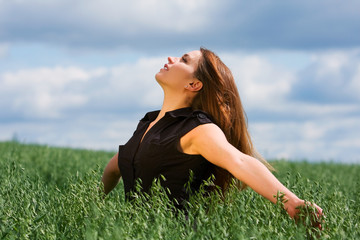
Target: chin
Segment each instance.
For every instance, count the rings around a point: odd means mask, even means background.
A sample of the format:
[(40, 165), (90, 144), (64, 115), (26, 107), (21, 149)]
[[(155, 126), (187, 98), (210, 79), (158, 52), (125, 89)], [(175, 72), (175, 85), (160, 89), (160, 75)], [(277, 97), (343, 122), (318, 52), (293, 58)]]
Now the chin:
[(155, 76), (156, 81), (159, 83), (163, 82), (162, 81), (161, 78), (162, 80), (161, 75), (161, 74), (159, 71)]

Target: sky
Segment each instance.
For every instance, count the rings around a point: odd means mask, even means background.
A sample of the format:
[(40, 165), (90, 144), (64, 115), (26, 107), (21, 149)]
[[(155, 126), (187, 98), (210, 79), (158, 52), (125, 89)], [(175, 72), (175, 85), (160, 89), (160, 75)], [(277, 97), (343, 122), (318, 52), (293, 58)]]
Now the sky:
[(0, 141), (12, 140), (57, 146), (115, 151), (131, 137), (139, 121), (146, 112), (161, 108), (163, 94), (154, 77), (167, 61), (167, 56), (178, 56), (202, 46), (214, 51), (233, 72), (248, 119), (248, 127), (254, 143), (260, 153), (267, 159), (277, 159), (360, 163), (360, 2), (355, 0), (339, 2), (334, 0), (272, 1), (268, 0), (250, 1), (224, 0), (136, 0), (130, 1), (116, 0), (11, 0), (0, 0)]

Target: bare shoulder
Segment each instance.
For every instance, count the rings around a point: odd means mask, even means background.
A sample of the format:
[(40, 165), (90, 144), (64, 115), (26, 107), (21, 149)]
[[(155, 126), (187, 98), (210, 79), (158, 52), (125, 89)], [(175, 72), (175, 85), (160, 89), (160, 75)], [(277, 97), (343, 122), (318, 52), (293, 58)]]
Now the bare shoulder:
[(201, 140), (209, 138), (216, 138), (220, 137), (221, 138), (225, 138), (225, 136), (223, 132), (216, 124), (212, 123), (208, 123), (208, 124), (199, 125), (191, 131), (188, 133), (191, 134), (192, 140)]
[(180, 142), (183, 152), (191, 154), (201, 154), (203, 148), (207, 148), (214, 145), (218, 145), (222, 143), (227, 143), (226, 137), (221, 129), (216, 125), (212, 123), (200, 125), (193, 129), (184, 136), (182, 137)]
[(236, 161), (234, 159), (238, 158), (240, 152), (228, 142), (225, 135), (221, 129), (216, 125), (211, 123), (198, 126), (192, 130), (181, 139), (181, 146), (185, 153), (202, 155), (206, 159), (212, 163), (220, 167), (227, 169), (233, 167)]

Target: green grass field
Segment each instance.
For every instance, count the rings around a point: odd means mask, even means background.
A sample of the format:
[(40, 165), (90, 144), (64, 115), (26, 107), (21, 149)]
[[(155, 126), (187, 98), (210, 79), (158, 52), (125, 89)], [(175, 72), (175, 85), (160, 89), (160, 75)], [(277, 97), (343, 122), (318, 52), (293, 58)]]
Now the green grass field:
[(162, 189), (154, 185), (152, 196), (137, 195), (135, 202), (128, 202), (124, 200), (122, 181), (110, 195), (104, 199), (97, 193), (103, 169), (114, 153), (64, 148), (57, 148), (13, 142), (0, 142), (0, 239), (306, 239), (316, 235), (321, 239), (360, 239), (360, 165), (345, 165), (330, 163), (318, 163), (275, 161), (271, 162), (278, 171), (274, 173), (283, 183), (300, 197), (309, 201), (313, 201), (323, 208), (326, 216), (322, 232), (315, 231), (306, 225), (294, 223), (279, 206), (271, 203), (249, 189), (241, 192), (233, 190), (228, 193), (223, 201), (215, 194), (209, 198), (195, 197), (189, 202), (191, 206), (187, 218), (181, 213), (174, 212)]

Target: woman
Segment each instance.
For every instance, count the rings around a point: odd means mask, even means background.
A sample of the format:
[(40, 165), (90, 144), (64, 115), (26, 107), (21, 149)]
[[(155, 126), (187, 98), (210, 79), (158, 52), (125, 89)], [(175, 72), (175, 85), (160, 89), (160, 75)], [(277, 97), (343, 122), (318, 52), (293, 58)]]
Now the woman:
[[(225, 192), (234, 177), (242, 183), (242, 187), (248, 186), (275, 204), (278, 191), (284, 194), (283, 202), (285, 209), (291, 217), (295, 217), (299, 211), (297, 207), (305, 205), (304, 201), (300, 199), (277, 180), (270, 171), (272, 167), (257, 154), (253, 146), (247, 128), (246, 118), (234, 80), (230, 71), (214, 53), (202, 47), (199, 51), (192, 51), (179, 58), (170, 56), (166, 65), (156, 74), (155, 78), (164, 91), (164, 101), (160, 111), (148, 113), (140, 122), (133, 136), (128, 143), (119, 147), (119, 152), (113, 157), (105, 168), (102, 180), (106, 194), (110, 192), (117, 184), (122, 175), (126, 194), (133, 190), (137, 179), (141, 179), (143, 191), (148, 191), (154, 178), (165, 176), (160, 185), (170, 190), (169, 197), (174, 200), (177, 206), (181, 208), (192, 192), (198, 190), (201, 183), (214, 174), (216, 184)], [(190, 190), (184, 186), (189, 180), (190, 172), (192, 172), (192, 181), (190, 185)], [(320, 215), (323, 210), (314, 204)]]

